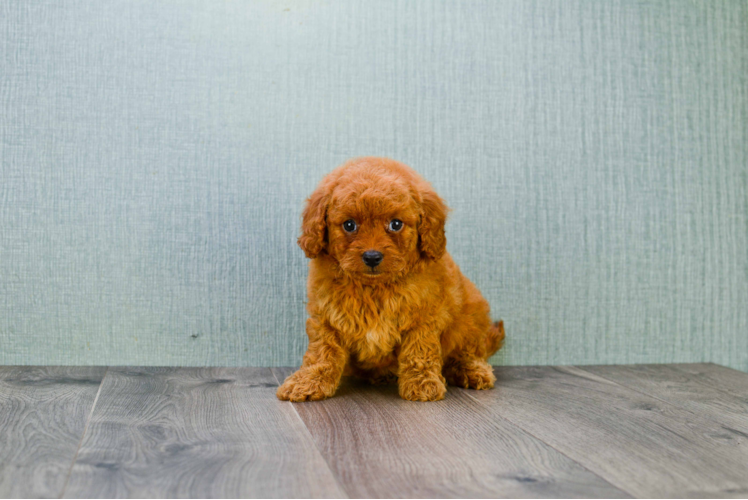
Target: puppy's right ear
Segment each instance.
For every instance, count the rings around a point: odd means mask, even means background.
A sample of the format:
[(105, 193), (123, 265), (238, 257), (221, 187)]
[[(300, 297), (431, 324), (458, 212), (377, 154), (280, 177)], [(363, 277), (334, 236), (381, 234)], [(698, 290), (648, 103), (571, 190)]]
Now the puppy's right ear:
[(302, 214), (302, 233), (298, 240), (298, 244), (309, 259), (316, 258), (327, 246), (326, 222), (327, 208), (331, 198), (331, 190), (327, 183), (322, 183), (312, 194), (307, 200), (306, 205)]

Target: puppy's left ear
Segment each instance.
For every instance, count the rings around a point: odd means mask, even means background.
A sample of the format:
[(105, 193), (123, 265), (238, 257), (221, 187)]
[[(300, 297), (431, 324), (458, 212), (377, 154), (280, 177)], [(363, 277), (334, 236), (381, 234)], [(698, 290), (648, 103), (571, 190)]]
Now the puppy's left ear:
[(440, 197), (431, 188), (421, 191), (422, 203), (422, 210), (421, 219), (418, 227), (419, 239), (419, 247), (421, 252), (425, 257), (433, 260), (437, 260), (442, 257), (446, 249), (445, 223), (449, 209)]
[(302, 233), (298, 240), (298, 244), (305, 253), (308, 258), (312, 259), (318, 257), (327, 246), (327, 235), (326, 220), (327, 210), (331, 197), (331, 190), (328, 182), (323, 182), (312, 194), (308, 199), (302, 214)]

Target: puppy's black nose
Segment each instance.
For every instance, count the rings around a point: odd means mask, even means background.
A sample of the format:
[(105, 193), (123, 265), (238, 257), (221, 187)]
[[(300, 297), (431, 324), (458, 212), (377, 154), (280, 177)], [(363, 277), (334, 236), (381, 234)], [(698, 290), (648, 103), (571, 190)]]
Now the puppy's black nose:
[(378, 251), (370, 250), (364, 252), (362, 256), (364, 263), (368, 266), (373, 268), (380, 264), (383, 259), (383, 254)]

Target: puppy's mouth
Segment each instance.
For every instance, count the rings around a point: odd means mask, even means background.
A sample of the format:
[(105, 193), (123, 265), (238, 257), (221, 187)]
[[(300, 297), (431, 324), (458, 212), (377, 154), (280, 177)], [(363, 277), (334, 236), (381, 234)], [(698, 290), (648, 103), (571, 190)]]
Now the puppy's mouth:
[(367, 267), (365, 271), (364, 272), (365, 275), (370, 276), (377, 276), (382, 274), (382, 271), (377, 267)]

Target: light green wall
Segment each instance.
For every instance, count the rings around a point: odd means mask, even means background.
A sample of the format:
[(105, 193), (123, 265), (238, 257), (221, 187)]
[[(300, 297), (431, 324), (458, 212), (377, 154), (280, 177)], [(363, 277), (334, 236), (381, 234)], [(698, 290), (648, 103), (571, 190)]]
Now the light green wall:
[(307, 346), (303, 327), (306, 262), (295, 242), (302, 202), (325, 172), (351, 156), (380, 155), (402, 160), (426, 175), (454, 209), (448, 228), (449, 250), (507, 324), (508, 342), (494, 362), (508, 364), (629, 363), (713, 361), (748, 371), (748, 4), (744, 1), (385, 1), (347, 0), (294, 2), (221, 0), (181, 2), (7, 1), (0, 6), (0, 364), (294, 365)]

